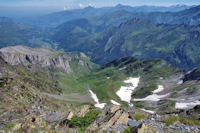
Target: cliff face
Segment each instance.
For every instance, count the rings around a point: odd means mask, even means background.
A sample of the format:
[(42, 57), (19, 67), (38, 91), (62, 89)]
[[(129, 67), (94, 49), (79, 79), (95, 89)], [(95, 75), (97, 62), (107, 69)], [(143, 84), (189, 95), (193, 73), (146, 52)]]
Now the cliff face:
[(184, 77), (183, 81), (197, 80), (200, 80), (200, 68), (196, 68), (186, 74)]
[(84, 58), (77, 55), (71, 54), (69, 54), (64, 52), (60, 52), (42, 48), (35, 49), (27, 47), (21, 46), (16, 46), (14, 47), (8, 47), (0, 49), (0, 58), (1, 58), (6, 62), (11, 65), (21, 65), (29, 67), (33, 67), (32, 66), (39, 68), (47, 68), (45, 67), (51, 68), (67, 73), (73, 73), (73, 69), (70, 67), (70, 63), (72, 60), (76, 60), (79, 62), (83, 62), (78, 64), (86, 67), (89, 65), (81, 59)]

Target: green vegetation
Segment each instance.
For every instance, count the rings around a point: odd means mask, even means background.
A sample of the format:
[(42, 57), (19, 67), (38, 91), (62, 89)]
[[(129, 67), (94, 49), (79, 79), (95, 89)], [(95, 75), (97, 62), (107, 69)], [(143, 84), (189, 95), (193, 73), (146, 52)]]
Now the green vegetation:
[(129, 127), (126, 128), (123, 133), (130, 133), (131, 129), (130, 125)]
[(119, 72), (120, 71), (116, 69), (111, 67), (103, 70), (93, 72), (88, 75), (80, 77), (78, 80), (79, 83), (86, 84), (83, 86), (88, 86), (88, 88), (89, 88), (96, 93), (100, 101), (110, 101), (110, 99), (119, 99), (115, 92), (125, 83), (121, 82), (126, 78), (126, 74), (125, 76), (124, 74)]
[(193, 126), (194, 125), (200, 125), (200, 122), (197, 120), (193, 118), (187, 118), (183, 117), (171, 116), (172, 117), (164, 118), (162, 121), (168, 125), (168, 126), (178, 121), (178, 122), (189, 125)]
[(144, 119), (147, 119), (147, 116), (145, 114), (141, 113), (136, 113), (134, 114), (133, 115), (134, 119), (137, 121)]
[(5, 83), (4, 82), (0, 82), (0, 87), (3, 87)]
[(15, 125), (15, 123), (10, 123), (6, 125), (5, 125), (3, 129), (7, 131), (14, 127)]
[(176, 102), (171, 100), (167, 101), (168, 103), (168, 105), (166, 107), (167, 110), (170, 110), (175, 107)]
[[(77, 20), (72, 25), (70, 21), (71, 28), (65, 25), (59, 27), (59, 31), (54, 35), (53, 39), (60, 43), (59, 48), (68, 51), (81, 51), (90, 55), (92, 60), (96, 63), (100, 64), (104, 64), (118, 58), (126, 56), (133, 56), (137, 58), (147, 59), (151, 59), (160, 58), (167, 61), (175, 66), (179, 67), (183, 69), (191, 69), (199, 65), (198, 51), (200, 50), (199, 45), (199, 39), (193, 39), (195, 36), (195, 30), (192, 26), (174, 25), (169, 25), (163, 24), (157, 25), (148, 20), (140, 19), (133, 19), (123, 23), (118, 27), (109, 28), (103, 32), (98, 31), (96, 25), (89, 20), (87, 22), (85, 19), (82, 25), (78, 22), (84, 20)], [(78, 32), (73, 32), (76, 26), (80, 27), (82, 30)], [(83, 25), (89, 26), (91, 28), (84, 27)], [(141, 17), (140, 15), (135, 18)], [(129, 16), (126, 12), (125, 14)], [(192, 36), (193, 38), (189, 37)]]
[(69, 93), (78, 93), (85, 94), (87, 91), (85, 86), (84, 86), (77, 80), (78, 78), (76, 75), (72, 74), (67, 74), (59, 72), (56, 74), (58, 78), (57, 79), (59, 86), (62, 88), (63, 92), (68, 94)]
[(199, 89), (195, 86), (196, 87), (190, 87), (187, 89), (187, 93), (190, 94), (195, 94), (198, 90)]
[(11, 22), (0, 22), (0, 48), (7, 46), (22, 45), (34, 47), (41, 47), (42, 45), (45, 46), (49, 47), (54, 47), (54, 45), (56, 45), (53, 41), (49, 40), (47, 36), (48, 36), (49, 32), (46, 32), (46, 33), (38, 28), (30, 26), (31, 25), (22, 24)]
[(173, 92), (170, 96), (172, 98), (177, 98), (179, 94), (177, 92)]
[(69, 126), (73, 128), (80, 128), (81, 130), (82, 131), (83, 131), (93, 122), (100, 112), (96, 110), (91, 110), (91, 111), (87, 113), (84, 117), (73, 117), (71, 121), (69, 122)]
[(140, 108), (144, 108), (144, 106), (145, 102), (141, 101), (142, 102), (131, 102), (133, 103), (135, 107)]
[[(57, 79), (59, 85), (65, 93), (77, 93), (86, 94), (88, 91), (88, 89), (91, 89), (97, 96), (101, 103), (102, 102), (108, 102), (111, 100), (109, 99), (114, 99), (118, 101), (120, 101), (119, 97), (115, 94), (120, 88), (121, 86), (125, 85), (124, 80), (128, 77), (140, 77), (140, 83), (138, 87), (138, 91), (136, 91), (133, 95), (133, 97), (137, 98), (137, 97), (141, 98), (151, 94), (151, 91), (157, 89), (157, 86), (160, 82), (160, 77), (162, 77), (166, 79), (171, 77), (172, 75), (177, 74), (180, 72), (174, 68), (170, 66), (165, 62), (161, 60), (153, 60), (149, 61), (143, 60), (141, 61), (131, 57), (128, 57), (124, 58), (118, 59), (110, 63), (106, 64), (100, 68), (88, 74), (83, 75), (71, 74), (57, 73), (56, 74), (58, 78)], [(144, 107), (144, 105), (140, 103), (133, 103), (138, 107)], [(125, 68), (122, 71), (121, 68)]]

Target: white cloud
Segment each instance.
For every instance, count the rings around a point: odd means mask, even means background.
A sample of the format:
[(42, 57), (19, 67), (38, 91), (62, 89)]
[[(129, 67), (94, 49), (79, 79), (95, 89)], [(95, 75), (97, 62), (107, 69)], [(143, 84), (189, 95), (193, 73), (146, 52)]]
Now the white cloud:
[(86, 7), (81, 3), (79, 3), (79, 7), (82, 8)]

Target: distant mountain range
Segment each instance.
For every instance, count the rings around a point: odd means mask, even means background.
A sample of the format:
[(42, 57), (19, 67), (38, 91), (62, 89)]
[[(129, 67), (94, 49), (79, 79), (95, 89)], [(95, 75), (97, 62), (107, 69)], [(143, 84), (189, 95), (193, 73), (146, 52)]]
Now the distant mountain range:
[[(104, 8), (97, 8), (89, 7), (82, 9), (54, 13), (37, 19), (32, 23), (42, 26), (43, 28), (36, 28), (38, 27), (20, 23), (9, 22), (9, 19), (2, 18), (0, 30), (1, 32), (0, 37), (1, 47), (13, 45), (24, 45), (34, 47), (43, 46), (55, 48), (73, 52), (85, 52), (90, 56), (95, 63), (102, 64), (117, 58), (127, 56), (134, 56), (141, 59), (146, 59), (161, 58), (182, 69), (191, 69), (199, 65), (200, 58), (198, 54), (199, 48), (199, 28), (198, 24), (200, 24), (200, 6), (196, 6), (179, 12), (141, 12), (133, 11), (133, 7), (129, 7), (121, 5), (117, 5), (116, 7)], [(43, 24), (48, 27), (57, 26), (56, 28), (44, 28)], [(45, 24), (41, 21), (39, 20), (46, 20)], [(179, 8), (183, 6), (175, 6)]]
[(40, 28), (26, 24), (21, 23), (17, 23), (12, 20), (13, 19), (3, 17), (1, 18), (0, 19), (0, 48), (7, 46), (23, 45), (27, 46), (36, 47), (40, 47), (41, 45), (49, 47), (55, 45), (55, 43), (54, 43), (48, 39), (48, 34), (49, 36), (50, 32), (46, 32), (45, 30), (41, 30)]
[(67, 21), (74, 20), (72, 19), (89, 18), (99, 16), (109, 13), (122, 10), (132, 13), (142, 12), (146, 13), (151, 12), (177, 12), (191, 7), (193, 6), (179, 5), (167, 7), (148, 6), (141, 6), (135, 7), (127, 6), (119, 4), (120, 5), (118, 5), (114, 7), (109, 7), (95, 8), (90, 6), (83, 9), (78, 9), (63, 11), (50, 14), (39, 17), (34, 18), (30, 18), (25, 21), (27, 22), (38, 26), (49, 27), (55, 27)]
[[(200, 35), (199, 26), (193, 26), (176, 24), (172, 25), (166, 24), (155, 24), (147, 20), (143, 20), (136, 18), (133, 19), (121, 24), (120, 26), (108, 29), (102, 32), (94, 33), (88, 30), (86, 26), (77, 25), (73, 27), (67, 29), (63, 27), (60, 28), (53, 37), (54, 40), (59, 43), (58, 48), (63, 49), (67, 51), (82, 51), (86, 53), (91, 56), (93, 61), (99, 64), (103, 64), (114, 59), (121, 57), (129, 56), (133, 56), (137, 58), (148, 59), (161, 58), (169, 62), (174, 65), (183, 69), (191, 69), (199, 65), (200, 59), (199, 53), (200, 47)], [(88, 25), (88, 21), (86, 21), (85, 25)], [(94, 32), (97, 29), (93, 28)], [(66, 27), (71, 25), (67, 24)], [(84, 24), (82, 20), (82, 25)]]

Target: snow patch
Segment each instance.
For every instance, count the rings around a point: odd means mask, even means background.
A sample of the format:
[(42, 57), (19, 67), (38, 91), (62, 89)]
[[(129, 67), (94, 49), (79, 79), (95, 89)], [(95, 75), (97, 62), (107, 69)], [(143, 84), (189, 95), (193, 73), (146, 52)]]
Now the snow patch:
[(98, 99), (96, 94), (91, 91), (93, 90), (89, 90), (89, 91), (91, 95), (91, 96), (96, 103), (94, 106), (102, 109), (105, 107), (106, 103), (99, 103), (99, 99)]
[(121, 105), (119, 103), (113, 100), (110, 100), (111, 103), (115, 105)]
[(155, 111), (148, 110), (144, 109), (140, 109), (143, 111), (151, 114), (155, 114)]
[(157, 89), (151, 92), (154, 94), (148, 96), (144, 98), (137, 99), (133, 99), (133, 101), (153, 101), (156, 102), (161, 100), (159, 99), (161, 99), (168, 96), (169, 94), (170, 93), (163, 95), (159, 95), (155, 93), (158, 93), (164, 90), (164, 87), (162, 85), (158, 85), (158, 89)]
[(177, 85), (181, 85), (183, 82), (183, 80), (180, 80), (177, 84)]
[(181, 103), (176, 103), (175, 108), (178, 109), (191, 109), (195, 107), (196, 105), (200, 105), (200, 101), (193, 101), (195, 102)]
[(159, 99), (161, 99), (168, 96), (170, 94), (161, 95), (154, 94), (150, 95), (144, 98), (138, 99), (133, 99), (133, 101), (153, 101), (156, 102), (161, 100)]
[(165, 89), (164, 88), (162, 85), (158, 85), (158, 89), (157, 89), (151, 92), (155, 93), (153, 94), (161, 92)]
[(129, 103), (130, 105), (131, 95), (132, 93), (137, 86), (138, 86), (140, 78), (135, 78), (131, 77), (129, 78), (123, 82), (130, 84), (129, 86), (121, 86), (121, 87), (116, 93), (120, 98), (121, 100)]
[(126, 67), (121, 68), (119, 69), (120, 71), (126, 69)]

